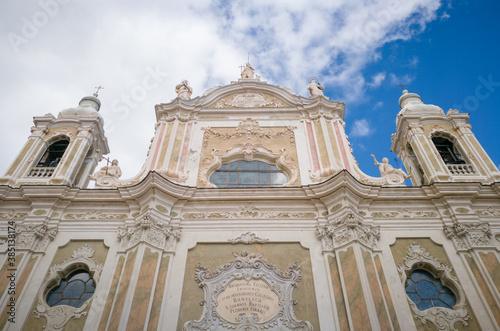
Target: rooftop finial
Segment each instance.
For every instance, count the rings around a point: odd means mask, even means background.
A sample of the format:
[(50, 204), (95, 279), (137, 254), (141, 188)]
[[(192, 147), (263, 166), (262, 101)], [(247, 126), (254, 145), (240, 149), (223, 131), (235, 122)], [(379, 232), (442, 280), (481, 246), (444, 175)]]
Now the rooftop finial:
[(102, 87), (101, 85), (97, 87), (94, 87), (97, 89), (95, 93), (93, 95), (94, 97), (98, 97), (98, 93), (100, 89), (104, 89), (104, 87)]

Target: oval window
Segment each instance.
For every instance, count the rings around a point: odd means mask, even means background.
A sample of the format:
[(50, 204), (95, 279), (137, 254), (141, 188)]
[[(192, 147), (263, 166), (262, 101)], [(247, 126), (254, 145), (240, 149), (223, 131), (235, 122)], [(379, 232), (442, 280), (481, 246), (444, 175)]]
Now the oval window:
[(85, 302), (91, 298), (95, 291), (95, 283), (88, 271), (83, 269), (72, 271), (67, 277), (61, 279), (60, 284), (50, 289), (46, 296), (46, 301), (49, 306), (68, 305), (77, 308), (81, 307)]

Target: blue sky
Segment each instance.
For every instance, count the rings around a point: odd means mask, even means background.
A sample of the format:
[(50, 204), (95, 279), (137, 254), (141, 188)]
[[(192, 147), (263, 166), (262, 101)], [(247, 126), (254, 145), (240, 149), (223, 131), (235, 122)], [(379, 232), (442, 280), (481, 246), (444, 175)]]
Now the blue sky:
[[(155, 124), (154, 105), (169, 102), (176, 97), (175, 86), (185, 78), (191, 83), (194, 98), (213, 86), (228, 84), (238, 78), (240, 65), (247, 61), (247, 53), (256, 72), (269, 83), (291, 87), (297, 94), (307, 97), (308, 78), (314, 76), (325, 86), (325, 95), (346, 103), (346, 129), (361, 169), (370, 175), (379, 176), (370, 154), (375, 154), (379, 160), (386, 155), (395, 164), (390, 148), (401, 91), (400, 82), (410, 91), (419, 94), (425, 102), (442, 107), (446, 111), (452, 107), (471, 113), (472, 130), (496, 164), (500, 165), (499, 138), (496, 132), (499, 121), (500, 91), (500, 68), (498, 64), (500, 21), (500, 5), (498, 1), (398, 0), (331, 0), (311, 4), (309, 0), (236, 0), (232, 1), (190, 0), (179, 2), (148, 0), (141, 2), (126, 0), (51, 0), (25, 1), (6, 0), (0, 11), (0, 133), (1, 144), (0, 173), (4, 173), (29, 136), (33, 116), (57, 112), (76, 105), (83, 96), (93, 94), (95, 85), (105, 86), (99, 95), (111, 152), (109, 157), (119, 159), (124, 179), (136, 175), (144, 162)], [(494, 82), (486, 96), (477, 97), (476, 90), (486, 79)], [(144, 79), (154, 83), (144, 90)]]
[[(405, 84), (410, 92), (418, 93), (425, 103), (434, 104), (441, 107), (445, 112), (451, 107), (470, 114), (470, 122), (475, 135), (497, 166), (500, 164), (500, 137), (497, 133), (500, 122), (500, 24), (498, 19), (500, 11), (500, 1), (458, 1), (452, 3), (451, 8), (444, 4), (438, 13), (442, 17), (427, 24), (425, 31), (408, 40), (389, 43), (378, 49), (380, 59), (369, 64), (362, 72), (367, 79), (381, 72), (387, 73), (387, 77), (378, 88), (365, 88), (363, 101), (348, 103), (346, 109), (347, 133), (351, 132), (355, 121), (364, 120), (369, 128), (369, 134), (363, 135), (350, 134), (350, 138), (356, 159), (367, 174), (378, 175), (378, 169), (372, 166), (371, 152), (380, 157), (387, 155), (394, 165), (395, 153), (390, 153), (390, 135), (395, 132), (395, 119), (399, 109), (398, 100), (402, 90), (399, 86), (399, 82)], [(484, 80), (496, 82), (496, 86), (480, 88), (477, 96), (476, 89), (483, 84)], [(327, 94), (342, 98), (336, 91), (327, 87)], [(394, 74), (397, 79), (391, 80), (390, 73)]]

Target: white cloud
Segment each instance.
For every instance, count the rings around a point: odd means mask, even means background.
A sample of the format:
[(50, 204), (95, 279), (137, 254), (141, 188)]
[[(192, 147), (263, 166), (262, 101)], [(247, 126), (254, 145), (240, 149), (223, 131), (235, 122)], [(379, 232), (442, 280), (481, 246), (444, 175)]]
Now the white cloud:
[(368, 86), (375, 88), (381, 85), (383, 81), (384, 81), (386, 77), (386, 73), (385, 72), (381, 72), (373, 76), (372, 77), (372, 82), (368, 83)]
[(440, 20), (443, 21), (448, 19), (449, 17), (450, 19), (450, 15), (445, 11), (445, 13), (444, 11), (440, 17)]
[(410, 68), (414, 68), (418, 65), (419, 61), (419, 58), (416, 56), (415, 56), (409, 60), (408, 65)]
[(362, 119), (354, 121), (352, 131), (351, 129), (350, 136), (355, 137), (362, 137), (371, 135), (374, 131), (374, 130), (366, 119)]
[(391, 73), (389, 76), (391, 86), (408, 85), (416, 78), (412, 76), (407, 74), (400, 76), (395, 75), (395, 74)]
[(375, 103), (372, 108), (374, 110), (381, 108), (384, 106), (384, 102), (383, 101), (379, 101)]
[[(125, 178), (135, 175), (142, 166), (155, 123), (154, 104), (168, 102), (175, 97), (174, 86), (183, 79), (188, 79), (194, 89), (193, 98), (213, 86), (226, 84), (238, 77), (238, 66), (245, 62), (249, 51), (251, 63), (267, 82), (288, 86), (305, 96), (308, 77), (316, 76), (322, 84), (335, 88), (338, 93), (335, 97), (347, 102), (360, 98), (368, 84), (380, 84), (381, 75), (367, 84), (361, 71), (369, 63), (380, 59), (379, 47), (394, 40), (406, 40), (423, 30), (428, 22), (436, 19), (436, 13), (441, 4), (439, 0), (373, 1), (350, 0), (324, 1), (311, 5), (310, 1), (263, 1), (194, 1), (172, 2), (152, 0), (145, 4), (133, 1), (84, 1), (42, 0), (38, 2), (7, 1), (0, 15), (0, 30), (3, 36), (0, 47), (0, 69), (2, 73), (0, 107), (1, 116), (0, 135), (4, 157), (0, 159), (0, 176), (21, 149), (29, 132), (32, 116), (54, 113), (77, 104), (81, 97), (92, 93), (94, 86), (102, 85), (106, 88), (99, 93), (102, 103), (101, 113), (109, 129), (107, 133), (113, 157), (119, 159)], [(158, 68), (168, 74), (144, 95), (123, 107), (124, 99), (140, 87), (150, 68)], [(41, 3), (52, 5), (51, 9)]]

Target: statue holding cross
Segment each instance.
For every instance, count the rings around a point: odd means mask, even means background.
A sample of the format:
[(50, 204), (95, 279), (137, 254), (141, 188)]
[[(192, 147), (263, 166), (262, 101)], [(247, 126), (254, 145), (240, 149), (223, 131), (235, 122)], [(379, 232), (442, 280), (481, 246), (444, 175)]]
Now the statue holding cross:
[(246, 63), (246, 65), (244, 66), (240, 66), (241, 69), (242, 67), (241, 78), (246, 79), (254, 79), (254, 68), (249, 64), (251, 63)]

